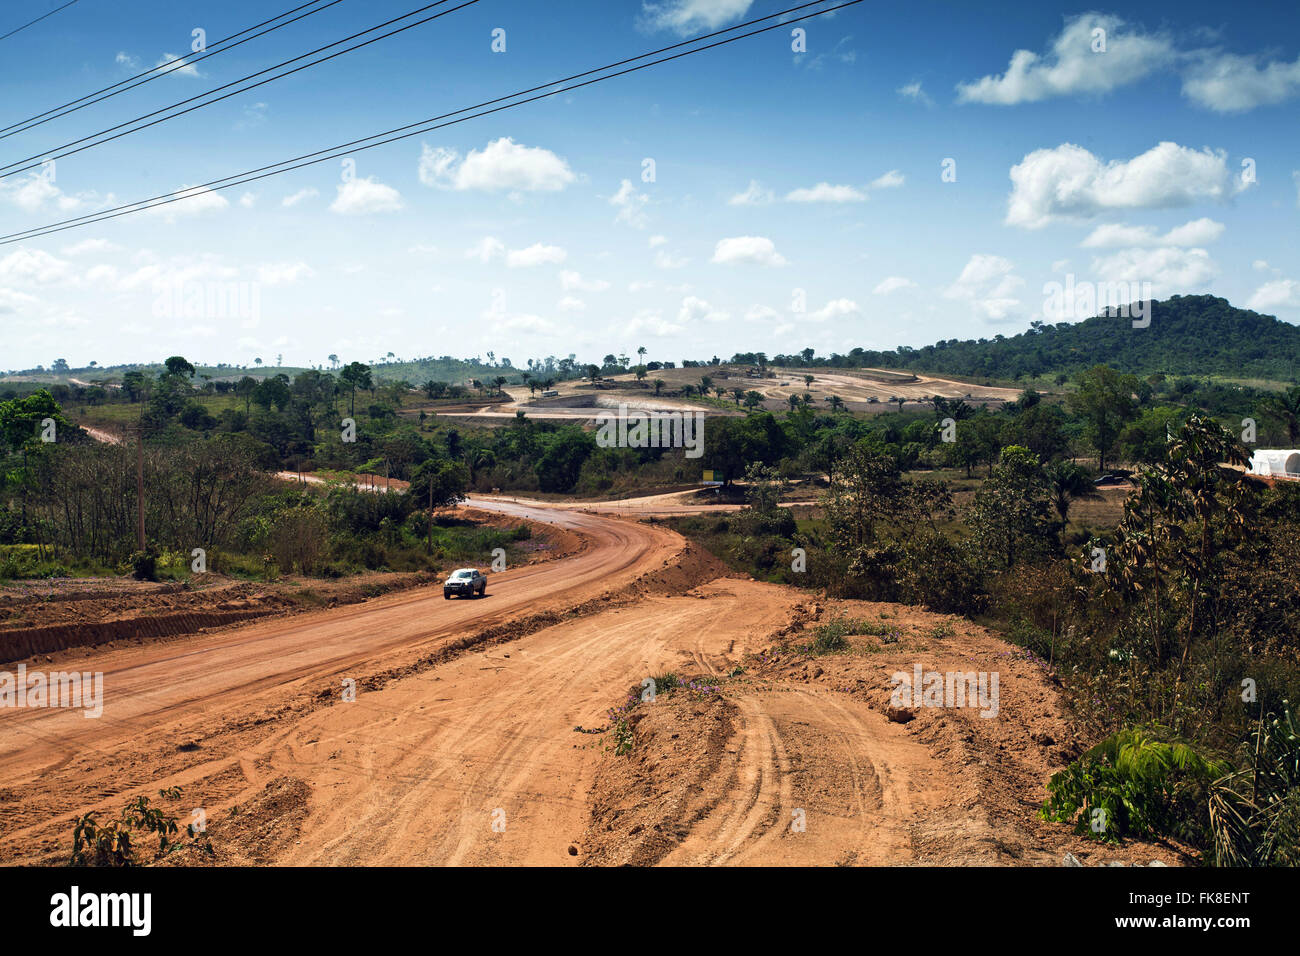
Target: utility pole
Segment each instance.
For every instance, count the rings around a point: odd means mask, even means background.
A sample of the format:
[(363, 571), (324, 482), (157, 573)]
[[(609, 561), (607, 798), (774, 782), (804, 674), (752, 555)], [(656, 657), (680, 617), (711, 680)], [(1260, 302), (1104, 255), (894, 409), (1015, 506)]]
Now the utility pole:
[(138, 550), (142, 552), (146, 549), (144, 507), (143, 453), (143, 427), (142, 422), (137, 429), (137, 528)]
[(433, 486), (432, 477), (430, 474), (429, 481), (429, 510), (426, 549), (426, 554), (431, 555), (433, 516)]

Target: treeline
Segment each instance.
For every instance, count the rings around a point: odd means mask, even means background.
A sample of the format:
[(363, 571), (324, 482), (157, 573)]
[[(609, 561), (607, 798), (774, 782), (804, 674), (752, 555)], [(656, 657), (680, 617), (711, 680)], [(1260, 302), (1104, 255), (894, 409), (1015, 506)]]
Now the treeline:
[[(1272, 317), (1234, 307), (1224, 299), (1201, 294), (1153, 301), (1149, 327), (1133, 328), (1132, 318), (1104, 314), (1076, 322), (1032, 322), (1028, 331), (1009, 337), (998, 334), (991, 339), (969, 340), (951, 339), (919, 348), (905, 347), (881, 352), (856, 348), (841, 356), (815, 357), (812, 350), (763, 358), (771, 364), (795, 367), (898, 368), (971, 378), (1012, 380), (1047, 375), (1068, 376), (1101, 363), (1126, 373), (1294, 380), (1300, 379), (1300, 328)], [(732, 361), (757, 365), (759, 353), (740, 353)]]

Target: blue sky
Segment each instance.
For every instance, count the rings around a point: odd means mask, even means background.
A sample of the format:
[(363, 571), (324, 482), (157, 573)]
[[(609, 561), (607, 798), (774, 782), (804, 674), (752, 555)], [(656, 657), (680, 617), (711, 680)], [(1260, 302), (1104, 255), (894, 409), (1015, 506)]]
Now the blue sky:
[[(1292, 322), (1300, 321), (1300, 15), (1292, 4), (1130, 3), (1122, 7), (921, 3), (859, 5), (602, 84), (358, 154), (347, 171), (338, 160), (149, 212), (0, 247), (0, 368), (147, 360), (178, 353), (207, 362), (305, 364), (396, 355), (503, 355), (514, 361), (576, 353), (584, 361), (645, 346), (651, 359), (889, 347), (1016, 333), (1045, 316), (1046, 284), (1129, 283), (1158, 295), (1210, 292)], [(56, 163), (53, 171), (0, 178), (0, 224), (6, 234), (229, 175), (462, 107), (782, 9), (790, 3), (731, 0), (481, 2), (296, 75)], [(0, 127), (189, 52), (196, 27), (213, 43), (296, 4), (85, 0), (0, 43)], [(415, 9), (419, 1), (345, 0), (298, 23), (46, 125), (0, 140), (0, 162), (13, 162), (212, 88)], [(58, 3), (44, 0), (0, 23), (0, 33)], [(793, 51), (795, 25), (806, 30), (806, 53)], [(505, 52), (493, 52), (493, 30), (505, 30)], [(243, 308), (221, 300), (237, 288)]]

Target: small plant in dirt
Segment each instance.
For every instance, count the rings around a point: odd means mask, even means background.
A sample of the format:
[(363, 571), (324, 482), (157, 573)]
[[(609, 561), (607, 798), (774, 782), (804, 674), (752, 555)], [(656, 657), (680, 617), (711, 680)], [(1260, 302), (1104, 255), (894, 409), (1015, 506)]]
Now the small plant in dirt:
[(927, 632), (927, 637), (934, 639), (939, 639), (951, 637), (955, 634), (955, 628), (951, 621), (942, 621), (932, 626)]
[(634, 748), (635, 740), (632, 728), (626, 717), (618, 719), (613, 728), (614, 738), (614, 751), (616, 755), (621, 756), (631, 753)]
[[(97, 811), (91, 811), (76, 819), (73, 832), (73, 849), (69, 864), (73, 866), (108, 866), (127, 867), (152, 862), (165, 856), (182, 845), (176, 840), (178, 829), (176, 817), (151, 804), (149, 797), (139, 796), (129, 803), (116, 818), (100, 822)], [(142, 850), (136, 845), (155, 834), (159, 840), (158, 848), (151, 858), (141, 859)], [(180, 788), (174, 787), (158, 791), (161, 798), (175, 799), (180, 796)], [(211, 854), (211, 845), (205, 838), (201, 847)], [(197, 835), (192, 827), (187, 827), (187, 832), (193, 839)]]
[(851, 630), (850, 625), (845, 621), (834, 621), (818, 627), (815, 631), (810, 649), (813, 654), (833, 653), (846, 649), (848, 645), (847, 637)]
[(1184, 742), (1168, 739), (1161, 728), (1126, 728), (1103, 740), (1064, 770), (1054, 775), (1046, 786), (1050, 795), (1041, 811), (1043, 819), (1074, 823), (1076, 833), (1107, 842), (1116, 842), (1125, 837), (1172, 836), (1198, 846), (1206, 846), (1210, 820), (1206, 807), (1210, 784), (1230, 770), (1229, 764), (1206, 758)]

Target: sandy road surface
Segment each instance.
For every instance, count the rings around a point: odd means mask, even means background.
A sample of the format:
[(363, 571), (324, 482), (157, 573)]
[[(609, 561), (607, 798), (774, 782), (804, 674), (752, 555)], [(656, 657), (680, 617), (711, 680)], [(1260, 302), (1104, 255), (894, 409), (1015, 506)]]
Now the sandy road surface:
[[(507, 502), (473, 501), (475, 507), (551, 522), (586, 536), (589, 546), (570, 559), (491, 575), (487, 599), (444, 601), (439, 587), (409, 591), (353, 606), (272, 621), (184, 640), (115, 650), (64, 655), (48, 669), (104, 672), (105, 700), (103, 717), (88, 720), (78, 709), (0, 709), (0, 860), (11, 857), (13, 841), (33, 836), (53, 819), (66, 822), (72, 812), (124, 802), (107, 798), (145, 783), (150, 791), (169, 784), (199, 780), (242, 758), (236, 752), (213, 759), (201, 741), (230, 718), (273, 713), (291, 696), (326, 680), (336, 688), (344, 676), (356, 678), (406, 664), (453, 638), (512, 617), (571, 606), (663, 566), (677, 551), (682, 541), (670, 532), (556, 509), (537, 509)], [(154, 774), (141, 764), (145, 754), (167, 753), (192, 740), (201, 744), (182, 761), (168, 760), (168, 774)]]
[[(67, 856), (72, 819), (91, 809), (115, 812), (133, 796), (181, 785), (185, 795), (168, 807), (186, 824), (190, 807), (204, 807), (218, 864), (421, 865), (656, 863), (696, 865), (1054, 862), (1061, 847), (1028, 824), (1051, 760), (1024, 729), (1051, 693), (1029, 663), (1006, 675), (1006, 720), (984, 754), (953, 760), (962, 740), (982, 741), (989, 728), (926, 714), (907, 726), (888, 721), (862, 682), (862, 657), (825, 660), (830, 673), (757, 673), (728, 681), (713, 736), (700, 736), (709, 717), (688, 699), (649, 713), (632, 759), (610, 754), (612, 735), (576, 732), (608, 725), (608, 711), (645, 677), (665, 673), (718, 676), (808, 619), (807, 593), (718, 573), (671, 531), (556, 504), (474, 497), (473, 506), (560, 525), (586, 538), (587, 547), (567, 559), (491, 576), (488, 600), (443, 601), (439, 588), (403, 592), (355, 605), (178, 640), (99, 652), (68, 652), (47, 669), (103, 671), (106, 688), (105, 716), (91, 721), (75, 711), (0, 710), (0, 862), (59, 862)], [(527, 628), (499, 627), (493, 639), (445, 653), (482, 628), (547, 612)], [(992, 663), (1006, 646), (986, 637), (960, 643), (959, 658), (979, 647)], [(992, 822), (983, 797), (991, 789), (1016, 796)], [(1013, 773), (998, 763), (1004, 748), (1028, 755)], [(343, 678), (357, 680), (356, 701), (340, 700)], [(792, 813), (807, 816), (806, 830), (791, 830)]]

